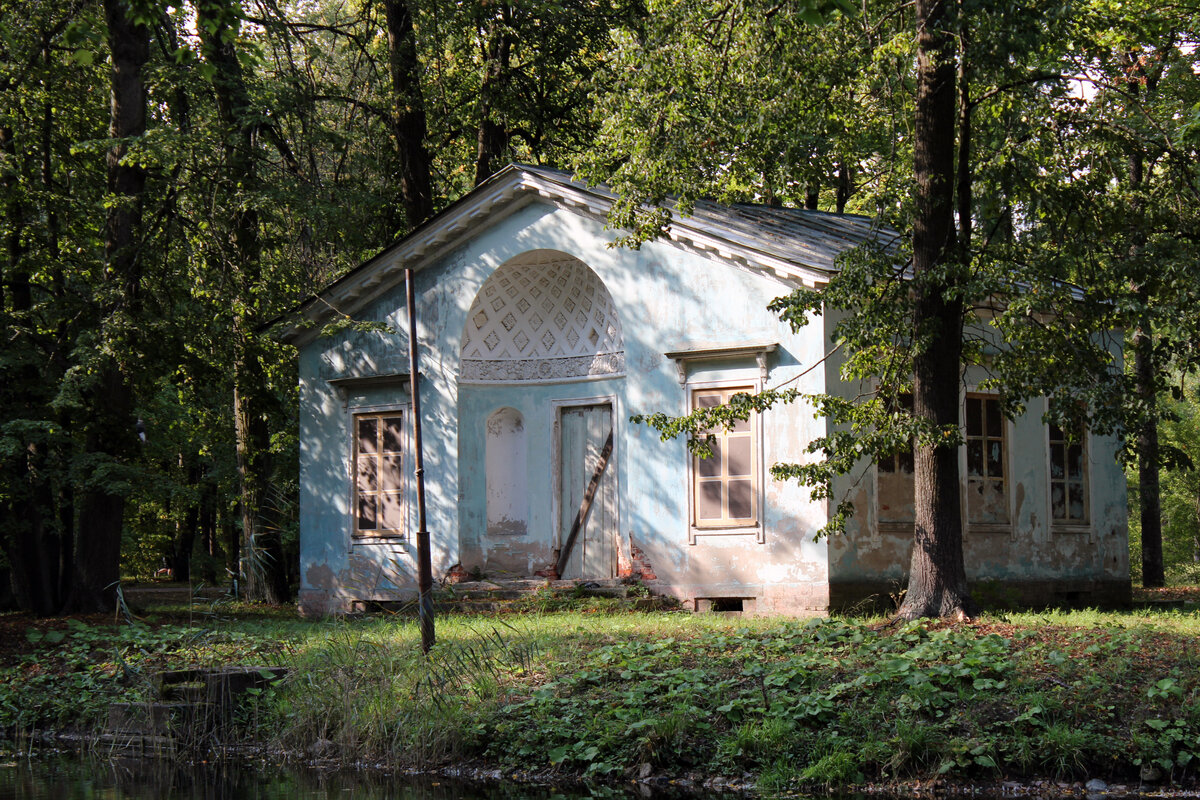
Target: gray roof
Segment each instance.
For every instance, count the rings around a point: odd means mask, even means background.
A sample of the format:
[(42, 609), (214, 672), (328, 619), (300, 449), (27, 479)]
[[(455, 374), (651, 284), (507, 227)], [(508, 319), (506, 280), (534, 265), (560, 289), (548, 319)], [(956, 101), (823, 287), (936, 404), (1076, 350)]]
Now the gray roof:
[[(281, 339), (298, 344), (316, 337), (315, 329), (332, 318), (334, 308), (351, 315), (379, 294), (402, 281), (405, 268), (420, 269), (469, 235), (495, 223), (536, 199), (605, 221), (616, 196), (607, 186), (589, 186), (561, 170), (514, 164), (499, 171), (481, 185), (315, 295), (279, 321)], [(835, 270), (838, 255), (872, 240), (890, 249), (899, 236), (866, 216), (747, 204), (726, 205), (700, 199), (689, 216), (679, 215), (672, 200), (665, 204), (673, 215), (662, 241), (740, 266), (773, 272), (777, 277), (815, 287), (824, 284)]]

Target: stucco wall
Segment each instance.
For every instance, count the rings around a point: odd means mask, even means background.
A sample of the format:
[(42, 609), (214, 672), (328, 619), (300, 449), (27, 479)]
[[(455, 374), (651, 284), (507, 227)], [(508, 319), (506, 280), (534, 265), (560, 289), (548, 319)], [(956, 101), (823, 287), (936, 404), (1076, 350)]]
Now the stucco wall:
[[(1079, 526), (1052, 522), (1050, 509), (1049, 446), (1047, 427), (1042, 421), (1047, 401), (1037, 397), (1028, 403), (1026, 414), (1005, 423), (1009, 524), (996, 525), (964, 524), (964, 558), (968, 580), (977, 599), (983, 603), (1048, 605), (1065, 603), (1107, 605), (1121, 605), (1129, 601), (1129, 577), (1125, 474), (1115, 459), (1117, 443), (1113, 437), (1088, 434), (1086, 444), (1088, 485), (1088, 523)], [(853, 499), (857, 511), (846, 533), (830, 540), (830, 574), (833, 607), (848, 607), (874, 596), (884, 607), (895, 600), (906, 584), (912, 545), (912, 526), (881, 523), (876, 467), (866, 466), (838, 482), (838, 493)], [(980, 368), (970, 368), (960, 388), (960, 402), (967, 393), (976, 393), (986, 376)], [(959, 452), (964, 495), (966, 490), (966, 452)]]
[[(557, 542), (554, 423), (561, 405), (603, 399), (613, 402), (616, 426), (611, 468), (617, 482), (620, 564), (638, 563), (656, 587), (702, 609), (713, 599), (743, 599), (756, 612), (815, 613), (871, 593), (901, 589), (908, 565), (911, 532), (879, 525), (874, 470), (868, 467), (837, 482), (838, 496), (850, 496), (859, 508), (845, 535), (813, 541), (828, 514), (825, 501), (812, 501), (806, 488), (769, 479), (770, 465), (810, 458), (804, 447), (827, 428), (804, 404), (775, 408), (761, 419), (762, 504), (759, 527), (734, 534), (698, 531), (691, 526), (689, 460), (683, 441), (662, 442), (654, 430), (627, 421), (631, 413), (685, 413), (688, 394), (667, 352), (757, 343), (775, 344), (764, 387), (794, 386), (805, 392), (858, 390), (837, 384), (838, 354), (822, 363), (833, 319), (818, 319), (797, 334), (787, 329), (765, 306), (792, 286), (772, 276), (657, 242), (632, 250), (611, 246), (617, 235), (594, 218), (535, 202), (477, 229), (417, 274), (427, 495), (435, 578), (457, 565), (501, 578), (531, 574), (550, 565)], [(387, 322), (393, 332), (347, 332), (317, 340), (301, 348), (301, 601), (310, 613), (346, 608), (351, 600), (405, 599), (413, 593), (415, 554), (412, 539), (390, 543), (354, 543), (350, 534), (351, 417), (355, 411), (407, 407), (408, 399), (399, 387), (352, 390), (345, 399), (327, 382), (335, 378), (408, 372), (403, 284), (384, 291), (359, 318)], [(566, 382), (486, 385), (459, 380), (459, 359), (468, 311), (487, 278), (509, 260), (535, 250), (553, 250), (581, 260), (604, 282), (620, 317), (624, 350), (624, 374)], [(1033, 600), (1078, 599), (1129, 592), (1124, 477), (1112, 459), (1113, 441), (1092, 436), (1089, 443), (1090, 525), (1078, 530), (1050, 527), (1045, 429), (1038, 404), (1007, 428), (1011, 524), (1001, 530), (968, 530), (965, 545), (969, 578), (978, 586), (1003, 580)], [(524, 525), (488, 532), (486, 424), (489, 417), (505, 407), (520, 413), (524, 442), (508, 451), (523, 457)], [(760, 369), (753, 356), (688, 362), (688, 386), (761, 383)], [(967, 375), (967, 387), (983, 376)]]
[[(527, 573), (547, 563), (552, 517), (554, 404), (610, 395), (615, 401), (615, 449), (622, 556), (627, 560), (634, 546), (652, 567), (660, 589), (683, 598), (745, 597), (760, 611), (822, 611), (828, 604), (826, 543), (812, 541), (827, 512), (800, 487), (766, 480), (761, 533), (690, 536), (688, 455), (682, 442), (661, 442), (656, 432), (628, 422), (629, 414), (658, 411), (682, 414), (687, 404), (675, 364), (664, 351), (755, 342), (779, 343), (769, 358), (768, 387), (789, 382), (821, 357), (819, 324), (795, 336), (766, 309), (767, 302), (792, 288), (782, 281), (656, 242), (635, 250), (609, 247), (616, 236), (597, 220), (536, 202), (480, 231), (435, 264), (418, 272), (428, 504), (436, 576), (461, 561), (464, 567)], [(403, 290), (399, 287), (382, 294), (362, 318), (387, 321), (397, 333), (344, 333), (310, 343), (301, 349), (302, 599), (313, 612), (344, 606), (347, 598), (389, 599), (412, 590), (413, 554), (411, 544), (350, 544), (350, 416), (356, 409), (408, 403), (398, 389), (375, 389), (350, 396), (347, 408), (327, 380), (352, 375), (407, 371)], [(458, 385), (457, 364), (467, 310), (488, 275), (511, 258), (535, 249), (556, 250), (578, 258), (598, 274), (615, 300), (624, 334), (625, 374), (621, 377), (545, 385)], [(529, 521), (526, 536), (487, 536), (485, 424), (489, 416), (505, 406), (518, 410), (525, 422)], [(803, 406), (790, 406), (764, 416), (762, 438), (763, 465), (802, 458), (804, 446), (823, 425)], [(688, 379), (705, 382), (759, 380), (754, 358), (692, 363)], [(798, 381), (799, 388), (817, 392), (825, 381), (819, 365)]]

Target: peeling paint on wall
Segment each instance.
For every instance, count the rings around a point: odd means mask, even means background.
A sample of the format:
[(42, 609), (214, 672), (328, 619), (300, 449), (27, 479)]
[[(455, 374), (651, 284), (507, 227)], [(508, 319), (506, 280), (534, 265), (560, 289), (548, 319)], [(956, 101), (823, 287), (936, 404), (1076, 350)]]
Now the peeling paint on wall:
[[(535, 201), (511, 214), (472, 231), (471, 237), (416, 273), (428, 514), (436, 575), (455, 567), (496, 577), (530, 576), (552, 564), (564, 517), (557, 491), (559, 410), (565, 405), (612, 404), (616, 517), (621, 522), (617, 569), (692, 604), (699, 598), (755, 598), (755, 613), (821, 613), (854, 588), (894, 593), (904, 580), (911, 548), (912, 495), (901, 464), (895, 480), (877, 477), (872, 469), (836, 484), (836, 495), (851, 497), (858, 511), (846, 535), (814, 540), (830, 514), (828, 504), (797, 484), (773, 481), (764, 473), (772, 464), (813, 460), (806, 444), (829, 431), (805, 403), (776, 408), (761, 418), (762, 506), (756, 524), (736, 533), (696, 530), (690, 515), (689, 457), (682, 441), (662, 442), (653, 431), (627, 422), (631, 413), (685, 413), (690, 385), (747, 385), (763, 380), (755, 357), (688, 363), (683, 387), (671, 351), (772, 341), (764, 387), (793, 386), (804, 392), (859, 392), (863, 387), (838, 384), (840, 356), (823, 361), (834, 319), (818, 318), (794, 332), (765, 307), (795, 285), (771, 274), (653, 241), (634, 251), (610, 246), (618, 235), (594, 218)], [(407, 371), (407, 336), (396, 333), (346, 331), (301, 347), (301, 598), (311, 609), (342, 610), (355, 600), (401, 598), (414, 591), (412, 539), (388, 545), (351, 543), (349, 525), (351, 416), (357, 411), (397, 409), (407, 401), (396, 388), (367, 388), (342, 398), (329, 384), (330, 379)], [(967, 528), (965, 547), (970, 579), (1056, 584), (1063, 581), (1128, 582), (1123, 476), (1109, 456), (1116, 442), (1093, 436), (1089, 443), (1090, 523), (1080, 530), (1046, 525), (1050, 519), (1046, 433), (1037, 409), (1009, 424), (1003, 490), (993, 485), (965, 504), (990, 518), (992, 529)], [(490, 384), (460, 380), (462, 336), (479, 291), (499, 267), (532, 254), (552, 251), (583, 263), (610, 294), (622, 335), (623, 369)], [(382, 290), (362, 318), (400, 321), (404, 304), (402, 286)], [(537, 281), (528, 281), (507, 301), (541, 337), (547, 328), (534, 325)], [(550, 313), (555, 337), (574, 330), (561, 296)], [(476, 327), (484, 337), (507, 317)]]

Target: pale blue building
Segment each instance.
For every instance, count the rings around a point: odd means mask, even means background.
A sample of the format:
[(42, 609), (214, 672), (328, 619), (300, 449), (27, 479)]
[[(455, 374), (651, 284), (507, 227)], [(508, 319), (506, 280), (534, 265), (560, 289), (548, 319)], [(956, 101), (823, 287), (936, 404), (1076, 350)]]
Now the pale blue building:
[[(668, 235), (634, 250), (615, 246), (622, 233), (605, 228), (612, 194), (549, 169), (513, 165), (303, 305), (282, 334), (299, 349), (301, 390), (301, 606), (308, 613), (348, 610), (363, 602), (406, 600), (415, 594), (415, 524), (404, 268), (415, 268), (428, 517), (435, 577), (471, 574), (497, 579), (546, 575), (561, 558), (563, 578), (604, 579), (631, 575), (693, 607), (812, 614), (901, 587), (911, 544), (911, 466), (902, 458), (847, 478), (841, 488), (859, 508), (849, 532), (833, 539), (815, 539), (830, 510), (801, 486), (769, 478), (769, 465), (811, 458), (804, 449), (827, 425), (803, 404), (781, 407), (717, 436), (717, 458), (697, 462), (680, 441), (662, 442), (652, 429), (629, 422), (630, 414), (661, 411), (676, 415), (744, 391), (789, 385), (811, 393), (840, 391), (836, 359), (826, 359), (831, 321), (818, 318), (796, 333), (766, 308), (771, 300), (800, 286), (818, 288), (829, 279), (838, 253), (879, 236), (868, 218), (793, 209), (700, 203), (690, 217), (673, 219)], [(1121, 601), (1129, 590), (1124, 477), (1113, 459), (1115, 441), (1095, 435), (1074, 446), (1041, 422), (1039, 405), (1015, 422), (992, 416), (995, 402), (968, 372), (961, 389), (967, 440), (963, 449), (965, 547), (970, 578), (1003, 582), (1034, 603), (1061, 600)], [(350, 319), (385, 323), (373, 331), (326, 325)], [(569, 554), (562, 553), (573, 528), (578, 534)]]

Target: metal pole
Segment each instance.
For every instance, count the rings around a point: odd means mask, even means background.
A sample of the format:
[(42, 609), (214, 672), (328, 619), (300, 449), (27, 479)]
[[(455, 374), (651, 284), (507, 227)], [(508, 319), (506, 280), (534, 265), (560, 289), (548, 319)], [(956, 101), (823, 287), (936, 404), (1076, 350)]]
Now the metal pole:
[(432, 576), (430, 542), (429, 534), (426, 528), (426, 508), (425, 503), (420, 404), (414, 271), (406, 268), (406, 295), (409, 326), (409, 345), (410, 387), (412, 410), (413, 447), (417, 496), (417, 523), (418, 607), (422, 651), (427, 654), (435, 641), (432, 595)]

